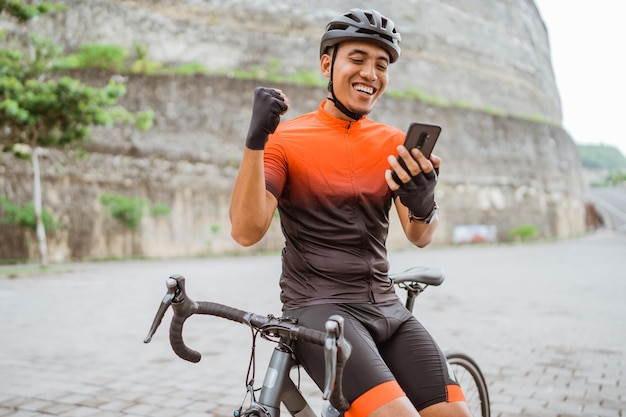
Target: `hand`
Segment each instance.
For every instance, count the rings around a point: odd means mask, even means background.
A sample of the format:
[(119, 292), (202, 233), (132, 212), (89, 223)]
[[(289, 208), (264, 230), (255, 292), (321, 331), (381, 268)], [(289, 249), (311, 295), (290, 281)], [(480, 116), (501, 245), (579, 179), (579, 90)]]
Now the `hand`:
[(402, 204), (406, 206), (415, 217), (425, 217), (429, 215), (435, 206), (434, 191), (437, 183), (440, 163), (441, 159), (435, 155), (431, 155), (430, 160), (426, 159), (417, 148), (412, 150), (411, 155), (403, 146), (399, 146), (397, 151), (405, 164), (406, 170), (401, 166), (396, 158), (392, 156), (389, 157), (389, 162), (393, 169), (386, 172), (386, 179), (394, 197), (399, 197)]
[(288, 99), (281, 90), (271, 88), (257, 87), (255, 91), (252, 116), (246, 140), (246, 147), (255, 150), (263, 150), (270, 134), (275, 131), (280, 121), (280, 116), (288, 110)]

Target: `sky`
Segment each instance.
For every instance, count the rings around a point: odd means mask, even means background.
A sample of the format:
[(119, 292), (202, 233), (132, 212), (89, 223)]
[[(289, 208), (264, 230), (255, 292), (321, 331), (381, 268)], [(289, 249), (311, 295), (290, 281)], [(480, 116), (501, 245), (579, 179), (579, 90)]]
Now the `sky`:
[(603, 144), (616, 146), (626, 157), (626, 48), (624, 44), (626, 37), (626, 24), (624, 20), (624, 6), (622, 0), (534, 0), (548, 30), (554, 74), (561, 99), (563, 116), (563, 126), (577, 144)]

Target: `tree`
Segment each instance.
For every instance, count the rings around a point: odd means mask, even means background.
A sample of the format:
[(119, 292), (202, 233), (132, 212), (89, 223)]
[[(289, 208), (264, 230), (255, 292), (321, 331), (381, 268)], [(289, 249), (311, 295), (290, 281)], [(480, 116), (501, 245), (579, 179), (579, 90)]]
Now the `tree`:
[[(59, 61), (63, 56), (63, 49), (51, 41), (28, 36), (26, 47), (0, 48), (0, 145), (4, 151), (13, 151), (17, 146), (22, 150), (30, 150), (30, 157), (33, 168), (33, 200), (37, 225), (36, 230), (41, 266), (47, 265), (47, 244), (42, 215), (41, 187), (39, 169), (39, 156), (44, 148), (58, 148), (65, 149), (80, 148), (83, 142), (90, 138), (90, 128), (94, 126), (111, 126), (118, 122), (133, 123), (139, 130), (148, 130), (152, 125), (153, 115), (150, 111), (133, 113), (116, 103), (126, 94), (125, 85), (119, 81), (112, 80), (103, 88), (92, 87), (66, 75), (58, 76)], [(33, 19), (43, 14), (62, 10), (62, 6), (45, 3), (30, 5), (18, 0), (0, 0), (0, 13), (5, 12), (26, 26)], [(0, 40), (6, 41), (6, 34), (0, 34)]]
[(617, 147), (608, 145), (593, 145), (577, 145), (578, 154), (582, 165), (587, 168), (594, 169), (619, 170), (626, 168), (626, 158)]

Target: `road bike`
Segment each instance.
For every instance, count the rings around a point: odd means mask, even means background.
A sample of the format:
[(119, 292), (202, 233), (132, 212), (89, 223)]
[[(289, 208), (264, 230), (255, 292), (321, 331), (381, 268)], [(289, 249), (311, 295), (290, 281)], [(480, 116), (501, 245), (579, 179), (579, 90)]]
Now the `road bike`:
[[(169, 335), (171, 347), (180, 358), (195, 363), (201, 359), (201, 354), (185, 345), (182, 335), (184, 323), (190, 316), (197, 314), (217, 316), (247, 325), (253, 330), (253, 347), (257, 336), (276, 343), (260, 390), (254, 387), (254, 370), (250, 368), (256, 363), (252, 349), (246, 389), (250, 405), (234, 410), (233, 417), (280, 417), (281, 405), (294, 417), (315, 417), (319, 414), (314, 412), (290, 374), (292, 369), (298, 367), (292, 347), (293, 340), (301, 340), (323, 346), (325, 357), (325, 383), (322, 392), (322, 417), (339, 417), (351, 406), (342, 391), (343, 369), (352, 349), (343, 335), (343, 318), (337, 314), (329, 317), (325, 324), (325, 332), (300, 326), (296, 321), (287, 317), (276, 317), (272, 315), (260, 315), (217, 303), (206, 301), (193, 301), (186, 293), (184, 276), (172, 275), (166, 281), (167, 292), (160, 305), (144, 343), (150, 342), (170, 306), (174, 313), (170, 324)], [(490, 417), (490, 406), (487, 385), (481, 370), (473, 359), (464, 353), (456, 351), (445, 351), (448, 362), (462, 388), (472, 415), (476, 417)], [(412, 313), (416, 297), (429, 286), (438, 286), (444, 281), (444, 273), (438, 268), (415, 267), (390, 276), (396, 286), (407, 291), (405, 306)]]

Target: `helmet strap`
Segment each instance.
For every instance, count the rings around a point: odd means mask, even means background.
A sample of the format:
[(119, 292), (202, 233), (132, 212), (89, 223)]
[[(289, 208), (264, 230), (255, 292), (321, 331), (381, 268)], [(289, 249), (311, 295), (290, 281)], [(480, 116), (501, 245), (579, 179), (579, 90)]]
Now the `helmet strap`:
[(350, 110), (342, 103), (339, 100), (336, 96), (334, 91), (333, 80), (334, 66), (338, 48), (338, 44), (333, 48), (333, 52), (331, 62), (330, 78), (327, 89), (331, 94), (329, 100), (333, 102), (336, 108), (340, 110), (343, 114), (352, 119), (358, 121), (363, 115), (363, 114), (353, 112)]

